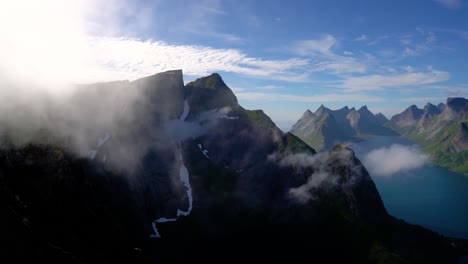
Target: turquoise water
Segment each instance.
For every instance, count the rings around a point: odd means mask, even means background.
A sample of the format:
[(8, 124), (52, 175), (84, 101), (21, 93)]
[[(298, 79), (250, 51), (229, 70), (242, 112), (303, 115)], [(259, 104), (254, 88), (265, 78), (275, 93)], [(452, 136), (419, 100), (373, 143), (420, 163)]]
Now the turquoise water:
[[(452, 172), (444, 168), (429, 164), (407, 172), (400, 172), (390, 176), (374, 176), (371, 171), (369, 172), (375, 183), (387, 210), (392, 215), (411, 223), (421, 225), (440, 233), (448, 236), (464, 238), (468, 238), (468, 176)], [(354, 150), (358, 158), (363, 161), (366, 154), (371, 150), (383, 147), (388, 147), (393, 144), (414, 145), (414, 143), (407, 140), (396, 137), (379, 137), (351, 145)]]

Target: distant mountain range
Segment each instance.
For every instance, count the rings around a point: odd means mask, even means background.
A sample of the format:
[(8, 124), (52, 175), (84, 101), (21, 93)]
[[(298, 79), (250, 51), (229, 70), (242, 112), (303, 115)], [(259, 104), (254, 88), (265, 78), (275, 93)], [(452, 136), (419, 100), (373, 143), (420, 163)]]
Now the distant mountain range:
[(429, 103), (425, 105), (424, 109), (420, 109), (413, 105), (408, 108), (401, 113), (394, 116), (391, 119), (386, 125), (396, 131), (403, 136), (413, 140), (424, 146), (424, 150), (433, 156), (437, 164), (447, 167), (455, 171), (468, 174), (468, 100), (464, 98), (448, 98), (446, 104), (440, 104), (437, 106)]
[(322, 105), (313, 113), (308, 109), (292, 128), (290, 132), (303, 140), (315, 149), (319, 150), (328, 149), (338, 143), (360, 140), (370, 136), (383, 135), (395, 135), (395, 132), (383, 125), (389, 121), (383, 114), (379, 113), (375, 115), (364, 106), (358, 110), (346, 106), (338, 110), (332, 110)]
[(401, 113), (393, 116), (390, 120), (380, 113), (374, 115), (365, 105), (357, 111), (353, 108), (349, 109), (347, 106), (338, 110), (331, 110), (321, 105), (314, 114), (308, 109), (291, 129), (292, 133), (317, 150), (330, 149), (334, 144), (364, 139), (370, 136), (377, 136), (400, 135), (415, 141), (423, 145), (426, 152), (432, 154), (437, 164), (447, 167), (457, 172), (468, 173), (468, 124), (468, 100), (464, 98), (448, 98), (446, 104), (442, 103), (436, 106), (430, 103), (426, 104), (423, 109), (419, 109), (416, 105), (412, 105)]

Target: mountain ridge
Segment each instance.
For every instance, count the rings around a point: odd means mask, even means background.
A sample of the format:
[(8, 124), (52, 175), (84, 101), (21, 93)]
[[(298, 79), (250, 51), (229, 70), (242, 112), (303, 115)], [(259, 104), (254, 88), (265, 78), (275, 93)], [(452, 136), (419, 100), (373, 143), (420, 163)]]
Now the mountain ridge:
[(382, 113), (374, 114), (368, 110), (367, 106), (362, 106), (357, 111), (354, 107), (350, 108), (346, 106), (337, 110), (332, 110), (326, 107), (322, 104), (313, 114), (309, 109), (302, 116), (292, 127), (291, 132), (299, 137), (311, 146), (319, 150), (331, 148), (334, 144), (353, 141), (357, 141), (370, 136), (381, 135), (393, 135), (392, 131), (382, 125), (389, 121)]
[[(184, 86), (181, 71), (160, 74), (130, 83), (142, 92), (128, 108), (133, 110), (131, 117), (125, 109), (117, 113), (115, 124), (97, 129), (86, 136), (96, 135), (97, 144), (90, 144), (94, 155), (81, 155), (59, 141), (52, 144), (42, 141), (21, 145), (3, 144), (0, 150), (0, 190), (2, 243), (9, 254), (17, 253), (16, 260), (58, 260), (70, 262), (137, 261), (141, 262), (202, 260), (220, 262), (211, 252), (217, 252), (236, 260), (245, 258), (274, 260), (281, 256), (299, 260), (313, 252), (318, 258), (323, 257), (333, 261), (378, 262), (388, 258), (415, 263), (419, 258), (430, 262), (453, 261), (459, 253), (450, 245), (450, 241), (428, 230), (407, 224), (388, 215), (376, 187), (365, 168), (350, 149), (340, 145), (319, 153), (291, 133), (283, 133), (263, 111), (243, 109), (219, 75), (204, 77)], [(93, 100), (87, 93), (76, 95), (77, 106), (85, 102), (96, 117), (104, 110), (100, 106), (115, 97), (107, 96)], [(132, 170), (115, 169), (114, 165), (135, 165)], [(161, 239), (150, 238), (157, 228)], [(325, 112), (324, 118), (333, 122), (334, 116)], [(406, 245), (394, 244), (394, 240), (405, 241)], [(139, 158), (132, 163), (124, 159)], [(179, 210), (186, 216), (178, 218)], [(10, 141), (7, 135), (1, 142)], [(266, 252), (258, 244), (267, 246)]]

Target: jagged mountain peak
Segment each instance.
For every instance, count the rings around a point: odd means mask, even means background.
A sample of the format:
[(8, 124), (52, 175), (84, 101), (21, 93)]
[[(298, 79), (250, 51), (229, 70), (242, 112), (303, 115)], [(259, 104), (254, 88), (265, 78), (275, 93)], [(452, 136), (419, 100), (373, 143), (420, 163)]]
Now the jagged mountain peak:
[(186, 97), (190, 105), (191, 105), (192, 113), (197, 113), (201, 111), (205, 111), (227, 107), (238, 107), (238, 102), (236, 97), (232, 91), (225, 83), (219, 74), (214, 73), (208, 76), (199, 78), (189, 83), (185, 87), (185, 91)]
[(217, 73), (212, 73), (211, 75), (199, 78), (187, 84), (187, 86), (197, 88), (211, 89), (212, 90), (228, 88), (228, 87), (223, 80), (221, 76)]
[(307, 109), (302, 116), (301, 119), (306, 119), (310, 118), (315, 117), (315, 115), (311, 110)]
[(441, 109), (434, 105), (430, 103), (427, 103), (424, 107), (424, 114), (425, 116), (430, 115), (436, 115), (441, 113), (442, 111)]
[(444, 110), (446, 106), (444, 103), (439, 103), (437, 106), (439, 109)]
[(358, 111), (360, 112), (363, 111), (369, 111), (367, 107), (367, 105), (362, 106)]
[(315, 115), (319, 116), (325, 113), (328, 113), (332, 111), (332, 110), (326, 107), (322, 104), (321, 104), (319, 108), (315, 111)]

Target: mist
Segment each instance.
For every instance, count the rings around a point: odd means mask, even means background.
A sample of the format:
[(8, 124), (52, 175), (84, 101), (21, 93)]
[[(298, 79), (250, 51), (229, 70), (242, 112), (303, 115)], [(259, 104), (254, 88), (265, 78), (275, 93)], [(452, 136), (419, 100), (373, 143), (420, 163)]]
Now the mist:
[[(282, 157), (277, 154), (271, 155), (269, 156), (269, 160), (279, 162), (280, 166), (285, 167), (291, 167), (298, 172), (303, 171), (312, 171), (308, 177), (305, 184), (289, 189), (288, 196), (295, 201), (299, 203), (305, 203), (316, 198), (314, 195), (315, 190), (319, 188), (325, 188), (338, 185), (340, 177), (338, 173), (335, 173), (335, 168), (338, 166), (350, 167), (351, 170), (360, 171), (355, 169), (354, 156), (353, 150), (342, 146), (338, 146), (327, 152), (321, 152), (314, 155), (304, 153), (292, 154)], [(352, 185), (353, 179), (348, 179)]]
[(394, 144), (389, 147), (385, 147), (372, 150), (363, 158), (363, 163), (366, 167), (372, 176), (385, 177), (390, 177), (400, 173), (406, 173), (422, 167), (430, 162), (430, 158), (428, 155), (424, 154), (415, 146), (407, 146), (399, 144)]

